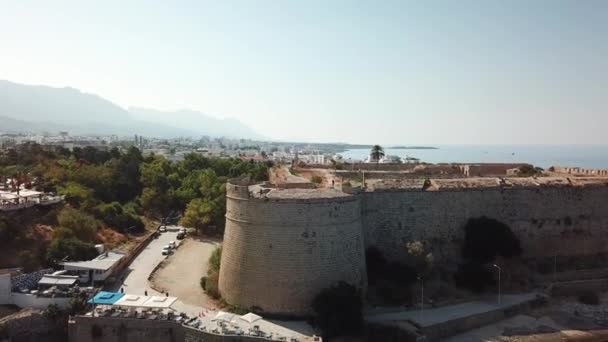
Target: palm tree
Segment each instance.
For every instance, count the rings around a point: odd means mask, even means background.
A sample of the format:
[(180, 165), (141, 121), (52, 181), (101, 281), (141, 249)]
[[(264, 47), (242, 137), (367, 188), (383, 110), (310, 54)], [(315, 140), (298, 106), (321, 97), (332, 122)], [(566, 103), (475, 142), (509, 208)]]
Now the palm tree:
[(385, 154), (383, 148), (379, 145), (374, 145), (371, 150), (370, 153), (370, 155), (371, 159), (377, 163), (379, 162), (382, 157), (384, 157)]

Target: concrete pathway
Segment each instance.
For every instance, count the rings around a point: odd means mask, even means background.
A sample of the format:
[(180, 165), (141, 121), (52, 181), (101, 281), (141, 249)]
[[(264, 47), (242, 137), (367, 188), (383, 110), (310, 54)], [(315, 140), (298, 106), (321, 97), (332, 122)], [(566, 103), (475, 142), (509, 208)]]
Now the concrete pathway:
[(427, 327), (452, 320), (474, 315), (481, 314), (502, 308), (506, 308), (532, 300), (536, 297), (537, 293), (527, 293), (529, 294), (507, 295), (502, 295), (501, 302), (499, 305), (495, 296), (494, 301), (490, 300), (486, 301), (475, 301), (433, 308), (424, 309), (424, 311), (416, 310), (387, 313), (373, 314), (366, 315), (366, 319), (371, 322), (396, 321), (410, 320), (418, 324), (422, 327)]

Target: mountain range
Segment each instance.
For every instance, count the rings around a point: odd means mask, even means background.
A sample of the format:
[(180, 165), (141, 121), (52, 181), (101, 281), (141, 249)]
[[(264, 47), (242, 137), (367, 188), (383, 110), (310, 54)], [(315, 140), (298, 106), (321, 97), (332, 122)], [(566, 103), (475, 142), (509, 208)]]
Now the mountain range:
[(125, 109), (97, 95), (85, 93), (71, 87), (61, 88), (27, 85), (0, 80), (0, 132), (47, 132), (68, 131), (72, 134), (105, 135), (112, 134), (123, 136), (139, 135), (169, 138), (183, 136), (195, 137), (200, 136), (247, 138), (259, 139), (263, 138), (249, 127), (235, 119), (219, 119), (194, 110), (180, 110), (167, 112), (142, 108), (133, 108)]

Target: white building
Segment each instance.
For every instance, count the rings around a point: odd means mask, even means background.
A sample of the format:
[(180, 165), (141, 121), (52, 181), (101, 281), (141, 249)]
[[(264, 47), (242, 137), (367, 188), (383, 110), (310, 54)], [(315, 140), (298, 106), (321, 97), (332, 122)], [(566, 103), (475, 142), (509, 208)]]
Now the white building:
[(82, 283), (87, 283), (91, 280), (94, 282), (103, 282), (111, 275), (118, 264), (125, 256), (124, 254), (115, 252), (106, 252), (89, 261), (67, 262), (61, 263), (65, 270), (77, 272), (79, 276), (79, 281)]
[(21, 273), (20, 269), (4, 269), (0, 271), (0, 305), (15, 305), (21, 308), (28, 308), (45, 309), (52, 304), (56, 305), (62, 309), (68, 308), (70, 300), (74, 294), (84, 291), (88, 293), (93, 291), (93, 287), (87, 288), (79, 288), (75, 293), (73, 290), (78, 284), (78, 277), (61, 274), (58, 272), (51, 273), (53, 269), (42, 270), (25, 274)]
[(297, 156), (300, 161), (306, 162), (304, 163), (308, 164), (317, 164), (322, 165), (326, 163), (326, 159), (325, 155), (321, 154), (302, 154)]

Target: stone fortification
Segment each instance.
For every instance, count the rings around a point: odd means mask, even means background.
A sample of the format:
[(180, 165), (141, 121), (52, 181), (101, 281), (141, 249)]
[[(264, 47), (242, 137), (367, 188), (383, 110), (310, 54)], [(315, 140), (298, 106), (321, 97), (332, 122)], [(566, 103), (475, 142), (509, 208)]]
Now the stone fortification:
[(586, 178), (547, 178), (501, 178), (422, 180), (387, 182), (383, 180), (370, 184), (367, 191), (353, 191), (351, 195), (332, 189), (282, 189), (234, 184), (227, 184), (227, 221), (219, 282), (220, 290), (227, 302), (250, 308), (257, 307), (267, 312), (298, 315), (309, 313), (311, 300), (318, 292), (341, 279), (365, 288), (364, 249), (375, 245), (391, 260), (404, 260), (406, 242), (419, 240), (427, 243), (433, 252), (437, 263), (458, 263), (464, 234), (463, 227), (469, 218), (484, 216), (496, 219), (510, 226), (522, 243), (523, 257), (532, 259), (558, 256), (589, 256), (608, 253), (608, 179)]
[(280, 189), (261, 186), (249, 186), (232, 182), (227, 184), (227, 200), (226, 223), (219, 281), (219, 288), (223, 298), (229, 303), (268, 313), (297, 316), (309, 314), (311, 301), (318, 292), (342, 280), (361, 288), (365, 288), (366, 280), (363, 234), (361, 223), (359, 198), (336, 190), (298, 189)]
[(593, 255), (608, 252), (606, 227), (608, 227), (608, 187), (604, 185), (579, 187), (567, 186), (460, 188), (445, 189), (434, 191), (412, 190), (379, 190), (361, 193), (362, 201), (362, 219), (366, 245), (379, 247), (390, 259), (402, 259), (405, 255), (405, 242), (416, 240), (428, 242), (437, 257), (447, 260), (458, 260), (464, 236), (463, 225), (472, 217), (487, 216), (507, 224), (519, 238), (522, 244), (524, 258), (552, 257), (557, 253), (561, 256)]

